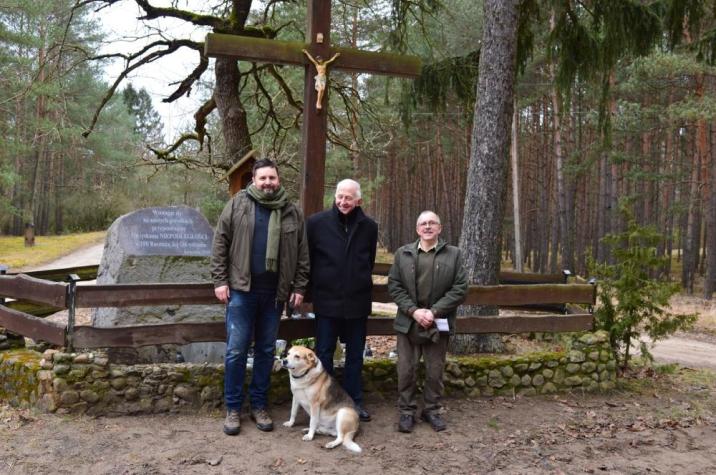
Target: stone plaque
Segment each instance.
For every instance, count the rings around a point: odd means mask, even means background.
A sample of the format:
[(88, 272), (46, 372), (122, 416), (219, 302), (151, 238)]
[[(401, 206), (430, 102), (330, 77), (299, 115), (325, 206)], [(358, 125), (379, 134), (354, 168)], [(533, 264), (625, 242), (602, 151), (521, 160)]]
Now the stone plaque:
[(187, 207), (169, 207), (167, 208), (150, 208), (139, 210), (124, 217), (122, 225), (119, 229), (119, 241), (127, 254), (138, 256), (158, 255), (167, 256), (210, 256), (213, 235), (213, 231), (206, 219), (197, 211)]
[[(210, 260), (213, 237), (213, 230), (206, 219), (196, 210), (182, 206), (141, 209), (118, 218), (108, 230), (96, 284), (163, 283), (203, 283), (212, 281), (210, 274)], [(165, 305), (146, 307), (98, 308), (93, 312), (92, 325), (98, 327), (108, 327), (218, 321), (224, 321), (224, 307), (220, 305)], [(133, 349), (113, 350), (109, 353), (114, 362), (136, 363), (147, 362), (174, 362), (180, 352), (187, 362), (222, 362), (225, 343), (195, 343), (178, 347), (171, 345)]]

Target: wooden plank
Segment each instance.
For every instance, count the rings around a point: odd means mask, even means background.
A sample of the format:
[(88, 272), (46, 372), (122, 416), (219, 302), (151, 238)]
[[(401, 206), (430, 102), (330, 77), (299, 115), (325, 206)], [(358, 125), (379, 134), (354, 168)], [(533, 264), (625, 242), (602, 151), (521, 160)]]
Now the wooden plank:
[(45, 317), (55, 313), (64, 309), (45, 304), (38, 304), (23, 300), (15, 300), (3, 304), (7, 307), (17, 311), (38, 317)]
[[(89, 348), (134, 347), (163, 344), (185, 344), (193, 342), (203, 342), (226, 341), (225, 322), (210, 322), (208, 323), (190, 323), (101, 328), (86, 326), (76, 326), (74, 333), (74, 346), (78, 348)], [(288, 340), (311, 337), (315, 336), (315, 319), (282, 319), (279, 329), (278, 338)], [(393, 335), (393, 318), (369, 318), (368, 323), (368, 333), (372, 335)]]
[(164, 344), (184, 344), (195, 342), (225, 341), (225, 322), (204, 322), (202, 323), (186, 323), (104, 328), (99, 328), (87, 326), (76, 326), (74, 330), (73, 343), (76, 348), (98, 348), (135, 347)]
[(268, 62), (277, 64), (298, 65), (302, 66), (308, 64), (307, 60), (301, 50), (308, 46), (302, 42), (283, 41), (228, 34), (210, 33), (206, 35), (204, 46), (204, 54), (210, 57), (223, 56), (235, 57), (245, 60), (259, 62)]
[[(96, 286), (77, 286), (77, 304), (78, 308), (95, 307), (116, 307), (181, 304), (220, 304), (213, 294), (213, 283), (188, 283), (184, 284), (120, 284)], [(472, 305), (495, 305), (503, 307), (553, 311), (562, 309), (559, 304), (571, 303), (594, 304), (594, 286), (586, 284), (536, 284), (528, 285), (471, 286), (466, 303)], [(375, 284), (373, 288), (373, 302), (393, 302), (387, 290), (387, 284)]]
[(501, 271), (499, 274), (499, 283), (503, 285), (535, 284), (546, 284), (550, 283), (559, 284), (566, 284), (566, 279), (564, 275), (560, 273), (552, 274), (524, 273), (509, 271)]
[[(305, 49), (310, 50), (312, 45), (299, 42), (283, 41), (227, 34), (211, 33), (206, 35), (204, 51), (206, 55), (211, 57), (220, 56), (229, 56), (253, 62), (305, 66), (310, 64), (301, 50)], [(364, 51), (351, 48), (327, 48), (320, 56), (327, 60), (337, 52), (341, 54), (330, 66), (330, 70), (336, 69), (345, 71), (349, 73), (364, 73), (390, 75), (406, 77), (418, 77), (421, 72), (422, 65), (420, 57), (378, 52)], [(329, 42), (324, 31), (324, 45)]]
[[(534, 284), (531, 285), (470, 286), (465, 304), (472, 305), (496, 305), (502, 307), (519, 307), (525, 309), (529, 306), (535, 310), (549, 310), (554, 311), (560, 309), (555, 304), (575, 303), (590, 304), (594, 302), (594, 286), (582, 284)], [(373, 284), (373, 302), (393, 302), (387, 290), (387, 284)]]
[(509, 334), (531, 332), (568, 332), (593, 330), (593, 314), (576, 314), (574, 315), (492, 316), (468, 317), (458, 317), (456, 323), (456, 333), (465, 333), (469, 334), (482, 333), (505, 333)]
[(421, 75), (422, 69), (422, 62), (420, 58), (416, 56), (410, 56), (391, 53), (366, 51), (349, 48), (336, 47), (331, 49), (331, 55), (338, 51), (341, 55), (331, 66), (335, 69), (337, 69), (350, 73), (364, 73), (396, 76), (410, 78), (415, 78)]
[(0, 296), (7, 297), (19, 300), (27, 300), (32, 302), (48, 304), (60, 308), (66, 308), (66, 290), (67, 284), (51, 282), (31, 277), (24, 274), (9, 276), (0, 276)]
[(52, 322), (8, 308), (0, 304), (0, 325), (10, 331), (32, 339), (38, 341), (42, 340), (53, 344), (63, 346), (65, 343), (65, 326)]
[(485, 305), (512, 306), (569, 303), (579, 303), (588, 304), (593, 302), (594, 296), (594, 286), (581, 284), (535, 284), (533, 285), (508, 285), (486, 286), (471, 286), (465, 304), (470, 305)]
[[(315, 80), (316, 70), (304, 55), (303, 60), (305, 65), (304, 78), (304, 102), (302, 130), (302, 184), (301, 207), (306, 217), (323, 210), (323, 203), (325, 180), (325, 168), (327, 123), (330, 94), (330, 88), (326, 86), (322, 103), (322, 109), (317, 109), (316, 105), (318, 93), (315, 88)], [(325, 61), (331, 57), (330, 44), (331, 1), (307, 0), (307, 37), (309, 44), (304, 46), (315, 58), (322, 57)], [(323, 36), (322, 42), (317, 41), (319, 33)], [(331, 67), (327, 73), (326, 81), (330, 78)]]
[(69, 274), (75, 274), (79, 276), (81, 280), (92, 280), (96, 279), (98, 269), (98, 265), (89, 265), (85, 266), (81, 266), (65, 268), (43, 270), (26, 272), (25, 274), (40, 279), (58, 282), (65, 282)]
[(89, 286), (77, 286), (76, 304), (78, 308), (105, 307), (117, 307), (186, 304), (220, 304), (214, 294), (214, 285), (210, 283), (185, 283), (181, 284), (169, 283), (164, 284), (153, 283), (149, 284), (120, 284)]
[(376, 262), (374, 265), (373, 271), (373, 275), (387, 276), (389, 273), (390, 269), (392, 265), (391, 263), (380, 263)]
[[(136, 347), (163, 344), (185, 344), (193, 342), (204, 342), (225, 341), (225, 322), (211, 322), (209, 323), (189, 323), (125, 327), (97, 328), (86, 326), (75, 326), (74, 342), (76, 348), (85, 348)], [(575, 315), (538, 315), (479, 317), (459, 317), (456, 323), (457, 333), (521, 333), (537, 331), (544, 332), (566, 332), (591, 330), (593, 319), (592, 314), (577, 314)], [(283, 319), (279, 328), (278, 338), (290, 341), (295, 339), (315, 336), (315, 319)], [(369, 318), (367, 324), (367, 335), (394, 335), (393, 318)]]
[[(565, 278), (563, 274), (549, 274), (527, 273), (522, 273), (510, 271), (501, 271), (499, 274), (499, 283), (502, 285), (539, 284), (546, 284), (548, 283), (561, 284), (565, 283)], [(391, 263), (376, 263), (374, 264), (373, 275), (387, 276), (391, 267)], [(585, 281), (580, 283), (587, 283)]]

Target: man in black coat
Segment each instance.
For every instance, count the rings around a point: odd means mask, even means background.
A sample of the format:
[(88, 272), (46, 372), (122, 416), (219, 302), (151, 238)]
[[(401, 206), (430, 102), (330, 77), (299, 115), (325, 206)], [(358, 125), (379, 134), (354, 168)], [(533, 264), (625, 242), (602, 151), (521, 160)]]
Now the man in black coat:
[(347, 178), (337, 184), (334, 207), (311, 216), (307, 221), (307, 230), (311, 267), (310, 287), (316, 320), (316, 352), (324, 367), (329, 373), (333, 374), (333, 359), (338, 337), (345, 343), (345, 364), (342, 385), (354, 401), (362, 421), (370, 421), (370, 416), (363, 406), (362, 382), (363, 352), (365, 346), (367, 317), (371, 314), (372, 292), (372, 276), (377, 244), (377, 224), (363, 212), (360, 206), (362, 202), (359, 182)]

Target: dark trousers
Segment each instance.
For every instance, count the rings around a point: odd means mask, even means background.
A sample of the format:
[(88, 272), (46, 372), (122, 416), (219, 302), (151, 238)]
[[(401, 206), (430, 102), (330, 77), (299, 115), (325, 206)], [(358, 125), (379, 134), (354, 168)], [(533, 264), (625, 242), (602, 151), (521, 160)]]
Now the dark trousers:
[(249, 386), (249, 396), (252, 409), (263, 409), (267, 407), (267, 399), (270, 386), (270, 377), (274, 359), (274, 349), (280, 320), (281, 306), (276, 302), (276, 292), (245, 292), (231, 289), (229, 302), (226, 308), (226, 322), (227, 344), (225, 359), (225, 404), (228, 409), (240, 410), (245, 395), (244, 384), (248, 351), (252, 340), (254, 341), (254, 361), (251, 382)]
[(398, 387), (399, 395), (398, 406), (401, 414), (414, 415), (418, 407), (417, 402), (417, 374), (421, 356), (425, 365), (425, 380), (423, 388), (424, 413), (435, 413), (441, 408), (440, 401), (442, 397), (444, 388), (443, 381), (443, 374), (449, 337), (448, 333), (441, 333), (438, 342), (419, 342), (417, 334), (417, 324), (413, 323), (409, 334), (397, 333), (398, 361)]
[(330, 374), (334, 375), (333, 359), (338, 337), (345, 343), (345, 367), (343, 373), (342, 386), (357, 405), (362, 406), (363, 399), (362, 384), (363, 351), (365, 346), (367, 318), (348, 319), (324, 317), (316, 314), (316, 353), (323, 366)]

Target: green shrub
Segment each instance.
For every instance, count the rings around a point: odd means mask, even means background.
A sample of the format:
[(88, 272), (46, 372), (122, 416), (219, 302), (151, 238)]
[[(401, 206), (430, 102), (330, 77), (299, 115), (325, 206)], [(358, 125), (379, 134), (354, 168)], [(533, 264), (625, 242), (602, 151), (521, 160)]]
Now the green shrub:
[(610, 336), (610, 343), (616, 360), (622, 370), (626, 369), (630, 359), (632, 346), (637, 342), (640, 346), (640, 352), (646, 359), (653, 360), (647, 344), (638, 339), (641, 334), (647, 335), (653, 343), (678, 331), (689, 328), (696, 321), (696, 315), (673, 314), (668, 311), (669, 299), (680, 290), (678, 284), (655, 278), (663, 268), (666, 257), (658, 256), (656, 250), (657, 245), (663, 237), (654, 227), (646, 227), (638, 225), (624, 205), (621, 210), (628, 222), (627, 229), (622, 232), (605, 236), (602, 240), (612, 247), (615, 264), (597, 263), (591, 258), (588, 259), (590, 274), (598, 279), (598, 304), (595, 314), (595, 324), (597, 328), (606, 330)]

